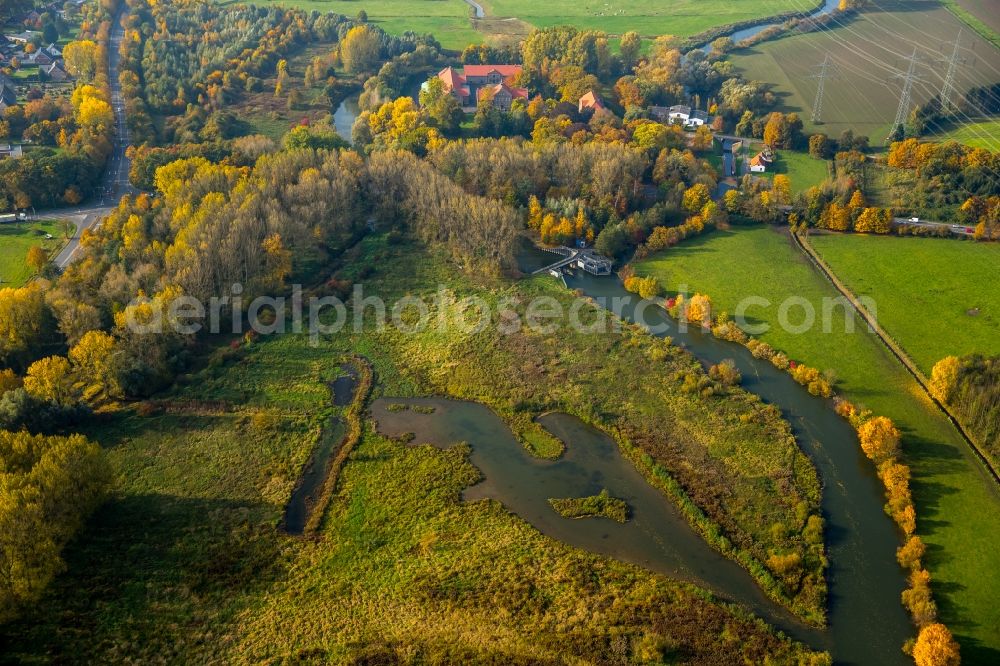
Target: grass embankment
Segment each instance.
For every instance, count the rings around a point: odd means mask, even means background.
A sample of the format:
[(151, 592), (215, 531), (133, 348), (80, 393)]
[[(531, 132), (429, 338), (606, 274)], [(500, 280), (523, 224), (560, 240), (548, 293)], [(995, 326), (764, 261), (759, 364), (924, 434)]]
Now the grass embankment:
[[(929, 2), (914, 3), (897, 0), (875, 0), (871, 8), (843, 21), (842, 27), (785, 37), (739, 51), (730, 57), (735, 66), (746, 78), (772, 83), (779, 100), (778, 111), (799, 113), (808, 133), (821, 132), (836, 138), (847, 128), (869, 136), (873, 145), (883, 145), (890, 130), (899, 99), (899, 83), (887, 83), (886, 67), (905, 72), (907, 59), (914, 47), (927, 63), (951, 56), (951, 43), (964, 25), (942, 5)], [(977, 53), (977, 66), (958, 67), (955, 89), (963, 91), (978, 85), (992, 85), (1000, 66), (1000, 51), (987, 41), (966, 29), (962, 35), (963, 53)], [(826, 80), (820, 125), (810, 122), (818, 81), (813, 76), (827, 54), (838, 77)], [(931, 84), (914, 87), (914, 103), (922, 103), (940, 90), (944, 69), (934, 73), (921, 69)]]
[(565, 518), (576, 519), (596, 517), (602, 517), (611, 519), (621, 523), (627, 522), (630, 513), (628, 504), (620, 498), (611, 497), (606, 489), (595, 495), (586, 497), (561, 499), (551, 498), (548, 501), (555, 511)]
[[(774, 636), (759, 622), (711, 602), (703, 592), (632, 566), (565, 546), (542, 535), (492, 501), (462, 503), (460, 491), (477, 480), (479, 472), (467, 462), (468, 448), (408, 447), (378, 436), (368, 420), (342, 471), (316, 540), (293, 539), (275, 529), (296, 478), (330, 414), (327, 380), (333, 360), (351, 352), (370, 358), (380, 382), (375, 392), (403, 396), (450, 390), (457, 396), (479, 394), (508, 415), (519, 402), (593, 406), (603, 419), (618, 420), (632, 402), (656, 413), (660, 440), (705, 447), (703, 468), (715, 469), (714, 455), (741, 451), (724, 471), (727, 494), (747, 493), (739, 519), (763, 514), (762, 524), (791, 519), (788, 496), (812, 492), (815, 478), (778, 421), (740, 424), (740, 414), (761, 414), (762, 405), (746, 396), (711, 401), (673, 395), (668, 370), (680, 356), (651, 363), (646, 355), (663, 344), (631, 329), (622, 334), (513, 336), (500, 345), (491, 335), (451, 330), (408, 337), (392, 330), (339, 334), (311, 347), (305, 335), (276, 336), (215, 353), (212, 361), (159, 400), (165, 410), (145, 416), (129, 410), (108, 416), (88, 433), (102, 443), (119, 479), (118, 492), (69, 552), (69, 570), (27, 618), (0, 630), (7, 657), (30, 664), (54, 660), (219, 662), (382, 661), (509, 663), (611, 660), (614, 654), (637, 660), (719, 663), (731, 661), (796, 663), (803, 654), (798, 646)], [(362, 263), (375, 269), (365, 293), (433, 295), (439, 280), (464, 295), (525, 297), (540, 292), (567, 298), (555, 285), (488, 282), (473, 286), (434, 257), (368, 240)], [(620, 368), (641, 362), (651, 378), (648, 389), (637, 391)], [(768, 478), (782, 478), (782, 487), (768, 488)]]
[(310, 536), (316, 534), (324, 518), (327, 506), (336, 488), (340, 474), (349, 457), (362, 436), (362, 418), (367, 399), (373, 387), (374, 374), (371, 366), (365, 358), (354, 356), (347, 361), (354, 369), (358, 378), (354, 394), (350, 403), (344, 411), (342, 417), (346, 425), (346, 431), (334, 457), (329, 464), (324, 483), (316, 500), (310, 511), (309, 518), (305, 526), (304, 534)]
[[(1000, 648), (1000, 609), (993, 601), (1000, 592), (1000, 580), (994, 575), (1000, 563), (1000, 496), (959, 435), (903, 368), (855, 316), (853, 333), (846, 332), (842, 307), (837, 307), (829, 333), (820, 332), (823, 299), (838, 297), (833, 287), (821, 277), (785, 235), (767, 227), (731, 232), (716, 232), (689, 240), (636, 265), (637, 273), (656, 275), (668, 289), (680, 284), (711, 295), (716, 308), (734, 313), (741, 299), (755, 295), (771, 301), (769, 306), (754, 305), (747, 312), (747, 323), (772, 327), (755, 336), (803, 363), (834, 375), (837, 391), (856, 404), (891, 418), (903, 433), (904, 456), (913, 473), (912, 488), (917, 507), (918, 533), (929, 546), (924, 563), (931, 573), (942, 620), (955, 632), (962, 644), (963, 659), (970, 663), (989, 662)], [(778, 310), (783, 300), (793, 296), (805, 298), (817, 312), (817, 325), (803, 335), (790, 332), (778, 325)], [(794, 307), (789, 314), (791, 324), (802, 323), (802, 308)], [(882, 253), (881, 263), (892, 263), (892, 255)], [(898, 295), (901, 308), (909, 302)]]
[(928, 378), (934, 364), (945, 356), (973, 354), (1000, 355), (1000, 282), (997, 278), (997, 268), (1000, 264), (1000, 244), (964, 242), (953, 239), (887, 237), (833, 234), (812, 236), (809, 241), (842, 282), (856, 295), (869, 297), (876, 305), (879, 323), (904, 349)]
[[(0, 224), (0, 286), (21, 286), (34, 274), (25, 261), (30, 248), (37, 245), (42, 247), (51, 257), (66, 242), (61, 236), (56, 221), (39, 221), (35, 222), (10, 223)], [(46, 233), (54, 237), (46, 240)]]

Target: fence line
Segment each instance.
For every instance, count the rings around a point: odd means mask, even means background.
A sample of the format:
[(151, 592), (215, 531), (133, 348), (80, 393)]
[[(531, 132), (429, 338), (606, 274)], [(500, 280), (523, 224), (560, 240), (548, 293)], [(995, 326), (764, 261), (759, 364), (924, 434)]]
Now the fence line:
[(840, 281), (832, 270), (809, 243), (807, 238), (802, 237), (795, 230), (789, 233), (799, 248), (825, 277), (848, 301), (852, 307), (886, 347), (903, 365), (934, 404), (939, 408), (961, 435), (994, 481), (1000, 485), (1000, 474), (984, 451), (979, 447), (960, 421), (943, 402), (937, 399), (931, 392), (928, 379), (910, 358), (903, 349), (878, 323), (847, 286)]

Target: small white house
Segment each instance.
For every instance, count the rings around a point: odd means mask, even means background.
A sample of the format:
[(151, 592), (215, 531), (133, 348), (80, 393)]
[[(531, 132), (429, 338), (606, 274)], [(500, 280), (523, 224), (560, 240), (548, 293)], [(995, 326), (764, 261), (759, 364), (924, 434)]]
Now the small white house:
[(687, 119), (684, 124), (689, 127), (696, 127), (704, 125), (708, 120), (708, 115), (705, 111), (697, 110), (693, 110)]
[(668, 111), (668, 119), (672, 122), (678, 122), (686, 124), (689, 120), (691, 116), (691, 107), (686, 105), (677, 105), (669, 107)]

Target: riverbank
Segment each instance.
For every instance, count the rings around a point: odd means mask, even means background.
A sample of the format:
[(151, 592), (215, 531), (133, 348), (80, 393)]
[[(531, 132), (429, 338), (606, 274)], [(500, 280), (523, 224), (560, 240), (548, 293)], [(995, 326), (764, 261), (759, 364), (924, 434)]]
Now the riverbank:
[[(777, 326), (777, 307), (789, 296), (803, 297), (821, 314), (823, 299), (837, 297), (837, 293), (811, 266), (784, 235), (763, 227), (690, 238), (683, 244), (638, 264), (638, 272), (658, 275), (667, 286), (686, 284), (688, 289), (711, 294), (718, 309), (734, 314), (737, 304), (748, 295), (766, 298), (772, 305), (751, 307), (747, 312), (751, 324), (769, 324), (771, 329), (755, 336), (799, 361), (835, 375), (836, 390), (854, 403), (890, 417), (903, 432), (904, 457), (913, 472), (912, 488), (917, 507), (918, 533), (928, 546), (925, 564), (930, 571), (942, 621), (950, 627), (962, 645), (964, 663), (992, 663), (1000, 649), (1000, 613), (992, 600), (1000, 591), (995, 572), (1000, 565), (1000, 555), (993, 546), (1000, 538), (1000, 510), (1000, 498), (964, 441), (927, 398), (907, 372), (856, 317), (853, 333), (845, 333), (843, 309), (837, 309), (830, 334), (796, 335)], [(801, 309), (795, 310), (794, 323), (801, 321)]]

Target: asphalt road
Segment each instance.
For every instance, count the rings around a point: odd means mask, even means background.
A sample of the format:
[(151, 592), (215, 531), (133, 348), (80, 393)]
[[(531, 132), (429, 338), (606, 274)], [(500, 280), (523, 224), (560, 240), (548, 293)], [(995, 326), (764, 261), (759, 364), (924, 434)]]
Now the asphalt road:
[(35, 219), (70, 219), (76, 226), (76, 233), (53, 261), (61, 269), (66, 267), (76, 254), (83, 231), (98, 225), (124, 195), (138, 193), (127, 181), (131, 163), (125, 153), (131, 142), (126, 122), (124, 102), (118, 77), (120, 56), (119, 48), (124, 36), (122, 22), (128, 11), (122, 10), (114, 21), (110, 39), (109, 58), (109, 83), (111, 90), (111, 101), (115, 122), (115, 128), (112, 152), (108, 160), (104, 176), (92, 200), (80, 206), (72, 208), (60, 208), (34, 211)]

